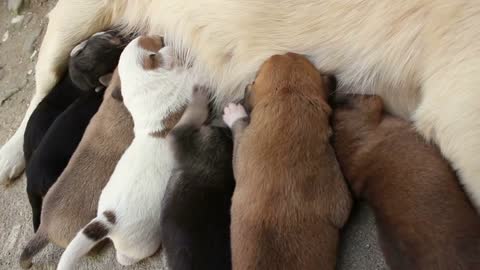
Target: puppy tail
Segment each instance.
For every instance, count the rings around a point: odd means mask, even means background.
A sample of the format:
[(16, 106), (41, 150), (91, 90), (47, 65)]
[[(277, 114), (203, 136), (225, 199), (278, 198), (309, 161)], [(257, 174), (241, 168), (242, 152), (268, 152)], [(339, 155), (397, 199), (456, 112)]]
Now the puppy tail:
[(32, 265), (32, 258), (39, 252), (47, 246), (49, 242), (49, 240), (46, 233), (44, 233), (42, 229), (40, 228), (36, 233), (34, 236), (28, 243), (24, 249), (20, 257), (20, 266), (24, 269), (29, 269)]
[(104, 239), (108, 236), (115, 222), (114, 217), (112, 221), (108, 213), (112, 212), (104, 212), (103, 215), (98, 216), (89, 223), (79, 232), (77, 234), (67, 247), (61, 257), (58, 265), (56, 270), (67, 270), (74, 269), (75, 264), (78, 260), (89, 252), (95, 245)]

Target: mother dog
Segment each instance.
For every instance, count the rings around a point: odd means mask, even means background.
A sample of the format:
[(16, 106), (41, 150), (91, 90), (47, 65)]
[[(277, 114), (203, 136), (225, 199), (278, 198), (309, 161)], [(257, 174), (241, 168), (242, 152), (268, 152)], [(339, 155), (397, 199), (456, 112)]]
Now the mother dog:
[(36, 67), (36, 91), (22, 124), (15, 134), (2, 148), (0, 154), (0, 180), (6, 182), (21, 172), (24, 166), (23, 155), (21, 146), (25, 124), (31, 112), (59, 79), (66, 66), (68, 54), (75, 44), (97, 31), (116, 25), (125, 25), (127, 30), (166, 35), (167, 42), (183, 55), (193, 59), (192, 66), (200, 77), (217, 89), (216, 96), (219, 105), (241, 96), (245, 85), (252, 81), (259, 66), (269, 56), (290, 51), (306, 55), (321, 70), (337, 74), (342, 92), (348, 89), (357, 93), (374, 93), (381, 96), (391, 112), (414, 121), (417, 128), (428, 139), (434, 141), (459, 172), (462, 180), (474, 203), (480, 208), (480, 147), (480, 2), (465, 0), (382, 0), (133, 0), (60, 0), (49, 16), (50, 20)]

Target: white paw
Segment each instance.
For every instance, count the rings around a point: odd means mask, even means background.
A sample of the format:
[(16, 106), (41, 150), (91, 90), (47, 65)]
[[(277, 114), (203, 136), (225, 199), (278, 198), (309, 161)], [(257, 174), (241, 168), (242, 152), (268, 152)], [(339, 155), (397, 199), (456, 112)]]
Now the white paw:
[(229, 103), (224, 109), (223, 121), (231, 128), (236, 121), (242, 118), (248, 117), (247, 116), (247, 114), (243, 106), (239, 104)]
[(16, 179), (23, 171), (25, 167), (25, 161), (23, 151), (23, 137), (21, 136), (14, 135), (6, 144), (1, 147), (0, 152), (0, 184), (5, 185), (10, 184), (12, 180)]
[(123, 266), (130, 266), (138, 262), (140, 260), (138, 259), (131, 258), (122, 254), (118, 253), (118, 250), (116, 254), (117, 262)]

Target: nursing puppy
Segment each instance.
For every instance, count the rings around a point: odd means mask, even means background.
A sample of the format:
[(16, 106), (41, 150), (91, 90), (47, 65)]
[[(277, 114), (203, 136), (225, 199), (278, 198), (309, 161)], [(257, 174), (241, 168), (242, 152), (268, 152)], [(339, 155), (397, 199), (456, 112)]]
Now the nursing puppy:
[(31, 111), (58, 80), (70, 50), (76, 43), (97, 31), (119, 24), (129, 30), (146, 31), (152, 34), (168, 34), (167, 43), (193, 57), (193, 74), (200, 74), (215, 91), (214, 97), (218, 105), (242, 95), (245, 85), (252, 81), (257, 69), (269, 56), (291, 51), (307, 55), (319, 69), (334, 73), (339, 80), (340, 92), (352, 89), (357, 93), (377, 94), (384, 98), (389, 111), (408, 119), (413, 119), (416, 127), (426, 139), (434, 141), (456, 170), (476, 206), (480, 210), (480, 107), (477, 102), (480, 98), (480, 27), (480, 5), (478, 1), (426, 0), (336, 0), (242, 1), (220, 0), (176, 1), (166, 0), (146, 1), (124, 0), (111, 1), (99, 0), (60, 0), (49, 15), (49, 22), (36, 67), (36, 93), (17, 132), (0, 150), (0, 181), (9, 181), (23, 170), (23, 160), (20, 147), (25, 123)]
[[(98, 33), (88, 40), (83, 42), (73, 50), (70, 65), (70, 73), (65, 80), (71, 80), (82, 87), (70, 89), (60, 87), (46, 97), (35, 111), (27, 127), (26, 138), (25, 142), (37, 143), (36, 136), (41, 137), (44, 130), (48, 129), (38, 145), (38, 151), (34, 151), (30, 161), (27, 165), (26, 171), (27, 181), (27, 192), (32, 211), (32, 216), (34, 231), (38, 229), (43, 198), (62, 172), (79, 143), (90, 120), (97, 111), (102, 101), (103, 93), (102, 87), (108, 84), (108, 77), (118, 63), (118, 59), (122, 50), (125, 45), (124, 40), (117, 36), (115, 32), (110, 31), (103, 33)], [(77, 98), (65, 111), (59, 112), (64, 104), (70, 102), (70, 98)], [(49, 128), (47, 127), (49, 120), (55, 117), (57, 113), (61, 113), (53, 122)], [(30, 153), (29, 147), (25, 147), (25, 153)]]
[(76, 261), (85, 254), (97, 243), (107, 237), (113, 241), (116, 251), (117, 261), (123, 265), (131, 265), (155, 253), (160, 245), (160, 219), (161, 203), (174, 163), (173, 157), (165, 137), (168, 132), (178, 120), (180, 114), (188, 101), (189, 93), (181, 87), (185, 82), (183, 73), (176, 68), (171, 48), (165, 47), (158, 51), (164, 45), (160, 37), (139, 37), (127, 45), (120, 58), (118, 69), (122, 85), (121, 92), (126, 106), (133, 118), (135, 138), (118, 163), (113, 174), (101, 194), (96, 217), (78, 233), (66, 249), (59, 262), (58, 270), (72, 269)]
[(28, 198), (32, 209), (32, 217), (34, 232), (37, 231), (40, 221), (43, 197), (44, 197), (68, 164), (69, 160), (79, 143), (90, 120), (97, 111), (102, 101), (103, 91), (89, 93), (79, 98), (56, 119), (48, 130), (36, 151), (34, 153), (31, 160), (28, 164), (26, 169)]
[(331, 109), (326, 101), (329, 90), (330, 78), (321, 75), (309, 61), (300, 55), (289, 53), (271, 57), (262, 65), (246, 102), (252, 108), (249, 124), (243, 107), (231, 104), (225, 110), (224, 120), (232, 129), (235, 143), (234, 154), (234, 169), (236, 184), (231, 211), (232, 219), (231, 232), (233, 269), (335, 269), (339, 231), (344, 225), (349, 215), (351, 204), (350, 195), (336, 160), (335, 154), (329, 142), (331, 134), (329, 119)]
[(98, 111), (91, 120), (80, 143), (71, 158), (66, 168), (44, 198), (40, 227), (33, 238), (26, 246), (20, 258), (20, 263), (23, 268), (29, 268), (32, 263), (32, 258), (50, 242), (62, 247), (66, 247), (80, 229), (96, 216), (97, 203), (102, 190), (112, 174), (117, 163), (133, 138), (133, 122), (130, 115), (117, 94), (120, 88), (120, 80), (116, 70), (108, 87), (105, 92), (103, 101)]
[(230, 233), (230, 213), (231, 199), (235, 184), (232, 166), (232, 158), (233, 144), (230, 130), (226, 127), (212, 126), (212, 123), (206, 123), (209, 115), (207, 89), (195, 87), (192, 100), (179, 122), (172, 130), (167, 137), (175, 159), (175, 168), (169, 181), (162, 205), (161, 224), (161, 236), (163, 249), (166, 254), (170, 270), (208, 269), (231, 270)]
[(469, 270), (480, 269), (480, 218), (466, 196), (458, 182), (455, 173), (436, 147), (426, 142), (408, 122), (384, 113), (382, 100), (376, 96), (354, 96), (347, 96), (335, 111), (333, 119), (334, 133), (334, 144), (339, 162), (355, 196), (366, 200), (374, 210), (381, 244), (387, 262), (392, 270), (402, 269), (421, 270)]
[[(33, 112), (27, 124), (25, 132), (23, 149), (27, 166), (35, 150), (40, 144), (44, 136), (57, 117), (71, 105), (74, 101), (88, 92), (96, 89), (102, 86), (98, 79), (107, 73), (111, 73), (116, 66), (121, 52), (125, 44), (117, 31), (110, 31), (97, 33), (90, 38), (80, 43), (71, 51), (68, 70), (64, 77), (40, 103)], [(48, 151), (55, 151), (53, 149), (44, 148)]]

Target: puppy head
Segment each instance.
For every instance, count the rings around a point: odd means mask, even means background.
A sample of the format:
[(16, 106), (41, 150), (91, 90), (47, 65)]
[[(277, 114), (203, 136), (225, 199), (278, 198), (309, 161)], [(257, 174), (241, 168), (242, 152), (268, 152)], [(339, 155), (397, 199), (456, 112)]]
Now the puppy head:
[(122, 90), (124, 98), (131, 96), (135, 96), (135, 92), (142, 91), (157, 91), (162, 88), (161, 86), (168, 83), (171, 78), (170, 76), (176, 65), (173, 54), (173, 49), (170, 47), (164, 47), (163, 40), (160, 36), (140, 36), (128, 44), (120, 56), (119, 65), (119, 73), (122, 83)]
[(253, 107), (259, 102), (265, 98), (269, 98), (273, 95), (294, 93), (309, 96), (318, 96), (325, 100), (333, 89), (334, 85), (333, 77), (321, 74), (310, 61), (303, 56), (293, 53), (288, 53), (283, 55), (275, 55), (271, 57), (263, 63), (258, 72), (255, 80), (251, 85), (247, 87), (248, 103)]
[(338, 96), (335, 102), (335, 111), (334, 118), (335, 122), (339, 122), (344, 123), (345, 128), (352, 128), (352, 132), (355, 132), (355, 126), (362, 126), (369, 127), (378, 125), (383, 115), (383, 101), (379, 96), (373, 95), (346, 95), (342, 96)]
[[(364, 176), (364, 171), (358, 165), (364, 161), (372, 159), (372, 153), (366, 155), (364, 150), (369, 144), (372, 133), (378, 126), (382, 119), (383, 111), (383, 103), (380, 97), (376, 96), (358, 95), (347, 95), (345, 96), (337, 97), (334, 107), (334, 113), (332, 119), (332, 124), (334, 132), (333, 143), (334, 148), (343, 173), (346, 178), (351, 180), (355, 179), (359, 179)], [(361, 186), (352, 185), (353, 190), (361, 189)]]
[(92, 36), (75, 47), (70, 54), (69, 69), (69, 74), (74, 84), (81, 89), (86, 91), (95, 89), (103, 85), (102, 84), (99, 79), (102, 76), (112, 72), (117, 65), (121, 52), (128, 42), (125, 38), (121, 37), (117, 31), (111, 30), (110, 31), (97, 33)]
[(107, 76), (102, 77), (101, 79), (106, 86), (107, 87), (106, 91), (106, 95), (109, 95), (114, 99), (118, 101), (123, 101), (123, 98), (121, 94), (121, 84), (119, 75), (118, 70), (118, 68), (116, 68), (111, 76), (105, 75)]

